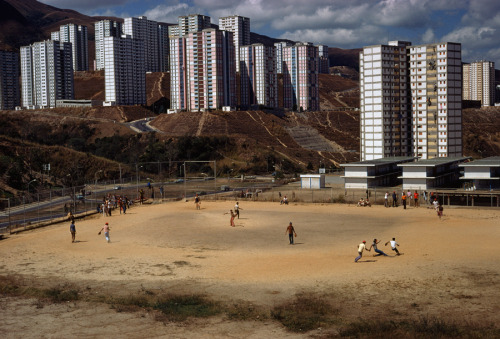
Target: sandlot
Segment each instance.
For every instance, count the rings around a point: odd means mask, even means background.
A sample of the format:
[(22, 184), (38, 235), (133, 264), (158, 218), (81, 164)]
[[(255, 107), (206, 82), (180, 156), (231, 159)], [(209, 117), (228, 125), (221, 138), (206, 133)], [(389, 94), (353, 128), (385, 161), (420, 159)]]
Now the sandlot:
[[(172, 338), (225, 338), (329, 337), (339, 335), (350, 324), (362, 321), (388, 321), (401, 322), (419, 319), (435, 319), (460, 326), (495, 327), (500, 320), (500, 209), (446, 208), (441, 221), (434, 210), (425, 207), (409, 208), (359, 207), (341, 204), (287, 204), (240, 201), (241, 215), (234, 228), (229, 226), (229, 211), (236, 201), (202, 201), (201, 210), (196, 210), (193, 202), (178, 201), (163, 204), (135, 206), (122, 215), (115, 212), (112, 217), (94, 216), (76, 222), (77, 242), (72, 244), (68, 222), (12, 235), (0, 242), (0, 270), (4, 292), (0, 298), (0, 330), (2, 337), (15, 338), (113, 337), (118, 338), (166, 337)], [(126, 309), (115, 306), (110, 300), (133, 296), (162, 294), (181, 295), (197, 294), (224, 305), (249, 310), (249, 315), (235, 319), (224, 312), (208, 318), (189, 318), (184, 321), (169, 321), (168, 317), (158, 317), (158, 311), (143, 307)], [(271, 315), (279, 307), (291, 307), (301, 297), (328, 303), (330, 320), (309, 331), (292, 331)], [(78, 301), (45, 302), (28, 294), (9, 293), (5, 283), (12, 280), (18, 288), (72, 289), (78, 291)], [(369, 246), (374, 238), (382, 239), (379, 247), (391, 257), (373, 257), (374, 252), (365, 252), (359, 263), (354, 263), (359, 242), (366, 240)], [(298, 235), (294, 246), (289, 245), (285, 230), (291, 220)], [(384, 243), (395, 236), (403, 255), (397, 257)], [(111, 225), (111, 243), (106, 243), (103, 235), (97, 236), (105, 221)]]

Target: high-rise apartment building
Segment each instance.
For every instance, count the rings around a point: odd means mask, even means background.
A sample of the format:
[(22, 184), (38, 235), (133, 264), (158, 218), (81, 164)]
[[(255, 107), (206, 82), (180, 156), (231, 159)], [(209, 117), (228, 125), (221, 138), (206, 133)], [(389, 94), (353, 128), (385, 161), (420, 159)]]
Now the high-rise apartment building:
[(104, 38), (105, 58), (105, 99), (107, 103), (118, 105), (146, 105), (146, 60), (144, 48), (144, 42), (141, 40), (134, 39), (124, 35), (119, 38), (110, 36)]
[(313, 111), (319, 110), (319, 91), (318, 68), (319, 62), (318, 49), (310, 43), (297, 43), (296, 45), (283, 48), (283, 76), (284, 98), (284, 107), (286, 108)]
[(365, 46), (360, 54), (360, 157), (362, 161), (388, 157), (411, 155), (411, 114), (409, 90), (409, 72), (407, 52), (406, 47), (412, 43), (400, 41), (395, 41), (385, 45)]
[(122, 23), (120, 22), (109, 20), (102, 20), (95, 23), (95, 54), (96, 58), (95, 63), (95, 69), (100, 70), (104, 69), (104, 62), (105, 58), (104, 49), (104, 38), (108, 36), (121, 37), (122, 33)]
[(276, 68), (275, 48), (258, 44), (252, 44), (252, 45), (240, 47), (240, 90), (241, 106), (246, 107), (253, 105), (263, 105), (267, 107), (278, 107), (277, 77)]
[(413, 152), (414, 156), (424, 159), (443, 157), (462, 157), (462, 76), (461, 45), (457, 43), (443, 43), (412, 46), (408, 48), (410, 73), (411, 93)]
[(198, 32), (208, 28), (212, 28), (211, 22), (211, 18), (208, 16), (197, 14), (193, 14), (185, 16), (178, 16), (179, 35), (184, 36), (191, 32)]
[(494, 106), (495, 102), (495, 63), (488, 61), (479, 61), (463, 65), (463, 100), (470, 100), (481, 101), (481, 106)]
[(364, 47), (360, 55), (360, 105), (361, 113), (360, 152), (362, 161), (395, 156), (413, 156), (423, 159), (442, 157), (462, 157), (462, 114), (461, 103), (462, 89), (461, 46), (456, 43), (445, 43), (410, 46), (410, 42), (401, 42), (395, 41), (388, 44)]
[(235, 47), (235, 51), (236, 71), (238, 72), (240, 71), (239, 64), (240, 57), (239, 59), (240, 46), (250, 45), (250, 18), (245, 17), (236, 15), (219, 18), (219, 29), (228, 31), (233, 32), (233, 38)]
[(74, 93), (72, 49), (71, 43), (51, 40), (41, 41), (28, 46), (24, 46), (20, 48), (21, 60), (22, 94), (22, 105), (25, 107), (55, 107), (57, 99), (74, 99)]
[(170, 37), (171, 92), (171, 109), (195, 111), (207, 109), (217, 109), (223, 106), (235, 106), (235, 75), (234, 54), (233, 33), (210, 28), (199, 31), (190, 32), (184, 37)]
[(328, 46), (326, 45), (317, 45), (319, 56), (319, 73), (322, 74), (329, 74), (329, 55)]
[(86, 26), (71, 24), (61, 25), (59, 31), (53, 32), (51, 34), (51, 39), (56, 41), (67, 42), (71, 43), (72, 50), (73, 68), (74, 71), (85, 71), (89, 70), (88, 55), (88, 31)]
[(133, 39), (143, 41), (145, 55), (146, 71), (149, 72), (159, 72), (159, 55), (158, 22), (149, 20), (144, 16), (140, 17), (133, 17), (124, 19), (123, 31), (124, 35), (128, 35)]
[(169, 71), (169, 31), (168, 29), (169, 25), (162, 23), (158, 23), (157, 31), (158, 33), (158, 44), (159, 66), (159, 72), (165, 72)]
[(0, 110), (13, 110), (15, 107), (20, 105), (19, 78), (19, 54), (15, 52), (0, 50)]
[(288, 46), (292, 46), (292, 44), (288, 42), (279, 42), (274, 44), (275, 50), (276, 59), (277, 71), (278, 75), (283, 73), (283, 48)]

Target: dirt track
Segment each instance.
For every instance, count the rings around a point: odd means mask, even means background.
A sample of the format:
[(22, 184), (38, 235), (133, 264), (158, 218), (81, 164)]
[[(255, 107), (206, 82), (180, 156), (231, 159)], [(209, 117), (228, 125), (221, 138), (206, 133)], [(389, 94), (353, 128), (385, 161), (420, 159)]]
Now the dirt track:
[[(500, 253), (499, 210), (446, 209), (441, 222), (432, 209), (366, 207), (362, 208), (344, 205), (320, 205), (241, 202), (241, 217), (234, 228), (230, 227), (227, 212), (235, 203), (203, 201), (201, 211), (195, 211), (193, 202), (177, 202), (159, 205), (134, 207), (126, 214), (77, 221), (77, 243), (71, 243), (69, 224), (57, 225), (12, 236), (0, 243), (0, 275), (21, 275), (35, 284), (49, 287), (55, 284), (69, 283), (96, 294), (130, 295), (144, 289), (177, 293), (201, 293), (224, 302), (243, 300), (264, 308), (270, 308), (291, 299), (296, 293), (305, 292), (323, 295), (337, 308), (341, 319), (376, 319), (382, 316), (395, 319), (445, 315), (446, 319), (486, 324), (499, 322), (500, 293), (499, 284), (500, 265), (496, 259)], [(270, 320), (260, 321), (232, 322), (222, 317), (190, 321), (186, 324), (162, 324), (146, 313), (118, 313), (106, 306), (77, 302), (43, 306), (40, 310), (35, 300), (4, 297), (0, 300), (0, 330), (12, 337), (72, 336), (77, 337), (109, 336), (130, 338), (152, 336), (179, 337), (291, 337), (279, 323)], [(375, 237), (383, 240), (379, 247), (392, 257), (372, 257), (373, 252), (366, 252), (358, 265), (353, 262), (359, 243), (365, 239), (369, 245)], [(289, 221), (293, 222), (298, 234), (295, 245), (289, 245), (285, 230)], [(395, 236), (404, 255), (395, 257), (389, 247), (382, 244)], [(105, 221), (110, 222), (112, 242), (108, 244), (98, 233)], [(307, 335), (319, 335), (322, 330), (315, 330)]]

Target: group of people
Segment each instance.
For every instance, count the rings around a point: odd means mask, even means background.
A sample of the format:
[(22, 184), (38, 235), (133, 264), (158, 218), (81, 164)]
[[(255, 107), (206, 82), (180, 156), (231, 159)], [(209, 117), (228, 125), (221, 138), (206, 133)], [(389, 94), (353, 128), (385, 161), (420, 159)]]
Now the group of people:
[(232, 208), (229, 212), (223, 213), (226, 214), (230, 214), (230, 225), (231, 227), (235, 227), (234, 219), (237, 217), (239, 220), (240, 216), (240, 211), (241, 207), (239, 206), (239, 202), (237, 201), (234, 207), (234, 212)]
[[(358, 255), (353, 262), (357, 263), (362, 257), (363, 253), (363, 251), (369, 251), (373, 248), (375, 253), (374, 256), (388, 256), (386, 253), (381, 250), (378, 249), (378, 245), (381, 241), (375, 238), (376, 239), (373, 239), (372, 245), (368, 248), (366, 246), (366, 242), (364, 239), (358, 246)], [(396, 242), (395, 238), (391, 238), (393, 239), (388, 241), (385, 244), (386, 247), (390, 242), (391, 248), (394, 251), (398, 257), (401, 254), (398, 249), (399, 244)]]
[[(99, 236), (104, 230), (104, 232), (105, 238), (108, 243), (110, 243), (110, 227), (108, 222), (106, 222), (104, 226), (102, 228), (98, 233)], [(72, 220), (71, 218), (70, 231), (72, 242), (73, 243), (77, 242), (76, 241), (76, 226), (73, 218)]]
[(371, 204), (368, 197), (367, 199), (366, 197), (366, 201), (363, 197), (358, 201), (357, 206), (360, 207), (365, 207), (367, 206), (371, 207)]
[(97, 213), (103, 213), (103, 216), (112, 216), (112, 210), (119, 208), (120, 214), (126, 214), (127, 209), (132, 205), (132, 201), (126, 196), (123, 197), (118, 195), (113, 195), (109, 194), (103, 198), (103, 203), (97, 206)]
[[(414, 207), (418, 208), (420, 205), (419, 201), (420, 195), (416, 190), (412, 193), (409, 189), (406, 193), (404, 190), (401, 194), (401, 202), (405, 210), (408, 204), (409, 207), (413, 203)], [(384, 207), (399, 207), (398, 199), (398, 195), (395, 190), (391, 195), (387, 190), (384, 196)], [(424, 191), (424, 199), (426, 199), (426, 195)], [(392, 198), (392, 204), (388, 199)]]

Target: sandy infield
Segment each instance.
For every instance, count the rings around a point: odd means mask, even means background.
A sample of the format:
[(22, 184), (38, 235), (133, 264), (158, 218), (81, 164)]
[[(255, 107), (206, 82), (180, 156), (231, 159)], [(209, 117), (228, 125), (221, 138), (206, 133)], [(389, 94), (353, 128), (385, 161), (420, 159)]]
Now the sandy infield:
[[(173, 293), (200, 293), (224, 302), (248, 302), (267, 309), (293, 299), (296, 293), (306, 292), (325, 296), (337, 309), (343, 320), (388, 318), (395, 319), (423, 316), (437, 316), (449, 320), (488, 324), (500, 321), (500, 262), (500, 210), (445, 208), (443, 219), (439, 220), (434, 210), (425, 207), (411, 208), (358, 207), (340, 204), (291, 204), (287, 206), (276, 203), (240, 201), (241, 215), (234, 228), (229, 226), (229, 212), (235, 202), (202, 202), (200, 211), (195, 210), (194, 201), (135, 206), (122, 215), (115, 212), (112, 217), (97, 216), (76, 221), (76, 243), (72, 243), (68, 222), (14, 235), (0, 242), (0, 276), (19, 275), (36, 285), (49, 286), (72, 284), (83, 290), (98, 294), (129, 295), (145, 289)], [(39, 306), (35, 300), (2, 296), (0, 300), (0, 332), (8, 333), (7, 337), (109, 337), (138, 338), (142, 337), (209, 338), (232, 337), (300, 337), (304, 335), (289, 333), (277, 321), (230, 321), (222, 316), (205, 319), (195, 319), (182, 324), (157, 322), (146, 311), (137, 313), (117, 312), (105, 304), (77, 302)], [(373, 257), (374, 252), (365, 252), (359, 263), (354, 263), (359, 242), (366, 240), (369, 246), (374, 238), (382, 239), (378, 247), (391, 257)], [(384, 243), (395, 236), (403, 255), (397, 257)], [(298, 235), (290, 246), (285, 230), (291, 220)], [(109, 221), (111, 243), (106, 242), (103, 235), (96, 235), (105, 223)], [(319, 335), (320, 328), (304, 336)]]

